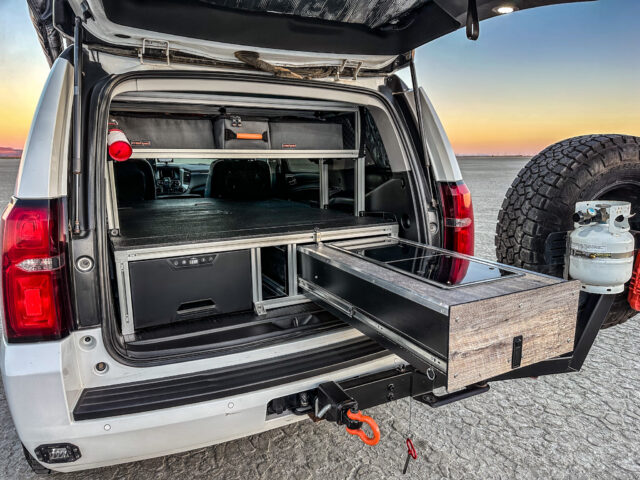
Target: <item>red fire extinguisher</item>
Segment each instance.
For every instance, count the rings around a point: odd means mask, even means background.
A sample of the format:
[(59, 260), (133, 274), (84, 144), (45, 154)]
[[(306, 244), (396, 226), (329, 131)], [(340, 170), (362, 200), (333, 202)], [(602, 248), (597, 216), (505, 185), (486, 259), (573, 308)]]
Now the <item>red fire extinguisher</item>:
[(109, 123), (108, 136), (107, 138), (108, 152), (112, 159), (119, 162), (128, 160), (132, 154), (132, 146), (124, 132), (118, 127), (117, 121), (111, 120)]

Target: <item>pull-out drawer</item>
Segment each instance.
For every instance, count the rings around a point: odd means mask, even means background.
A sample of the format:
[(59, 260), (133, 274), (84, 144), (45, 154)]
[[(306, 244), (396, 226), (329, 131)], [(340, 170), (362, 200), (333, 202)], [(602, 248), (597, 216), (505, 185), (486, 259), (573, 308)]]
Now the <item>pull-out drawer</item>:
[(388, 237), (375, 240), (338, 242), (298, 247), (299, 267), (299, 285), (306, 295), (380, 343), (420, 370), (435, 368), (447, 374), (447, 387), (451, 391), (482, 381), (518, 368), (562, 355), (572, 350), (576, 323), (580, 284), (502, 265), (407, 241)]

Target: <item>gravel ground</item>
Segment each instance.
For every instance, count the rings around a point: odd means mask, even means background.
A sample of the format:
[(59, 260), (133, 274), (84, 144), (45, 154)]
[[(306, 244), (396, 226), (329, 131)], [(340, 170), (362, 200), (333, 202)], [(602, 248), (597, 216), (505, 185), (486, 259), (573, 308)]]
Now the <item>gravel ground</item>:
[[(589, 479), (598, 478), (638, 479), (640, 474), (640, 360), (636, 357), (640, 335), (637, 318), (623, 325), (600, 333), (581, 373), (534, 379), (526, 379), (494, 384), (488, 394), (435, 410), (413, 402), (413, 436), (419, 457), (410, 467), (409, 476), (401, 477), (400, 470), (405, 458), (404, 440), (408, 426), (409, 400), (367, 410), (380, 424), (382, 439), (377, 447), (365, 447), (333, 424), (305, 422), (229, 443), (182, 454), (69, 475), (69, 479), (104, 479), (127, 478), (143, 479), (203, 478), (233, 480), (286, 478), (311, 479), (452, 478)], [(493, 235), (496, 218), (504, 193), (525, 160), (463, 159), (460, 165), (474, 197), (476, 220), (477, 255), (493, 259)], [(34, 478), (26, 465), (3, 395), (0, 389), (0, 445), (6, 460), (0, 464), (0, 478)], [(0, 200), (4, 201), (12, 192), (17, 163), (0, 160)]]

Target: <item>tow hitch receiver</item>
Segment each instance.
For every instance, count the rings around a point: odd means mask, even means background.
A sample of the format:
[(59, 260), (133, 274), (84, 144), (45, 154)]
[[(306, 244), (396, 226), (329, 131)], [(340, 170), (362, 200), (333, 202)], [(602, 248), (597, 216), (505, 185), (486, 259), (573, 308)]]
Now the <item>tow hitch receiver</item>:
[[(318, 393), (315, 402), (315, 420), (324, 419), (335, 422), (339, 425), (345, 425), (347, 433), (358, 436), (365, 444), (373, 446), (379, 442), (380, 438), (380, 431), (378, 426), (372, 418), (359, 412), (357, 402), (344, 391), (339, 385), (334, 382), (326, 382), (318, 386)], [(370, 438), (361, 428), (363, 423), (367, 423), (373, 434)]]

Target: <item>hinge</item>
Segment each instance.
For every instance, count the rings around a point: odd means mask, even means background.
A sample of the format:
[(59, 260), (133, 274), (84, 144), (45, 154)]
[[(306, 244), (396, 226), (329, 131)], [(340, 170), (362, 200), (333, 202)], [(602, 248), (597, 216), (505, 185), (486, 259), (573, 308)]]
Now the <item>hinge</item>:
[(335, 77), (335, 81), (340, 81), (340, 75), (344, 72), (345, 68), (352, 68), (353, 72), (352, 80), (356, 80), (363, 63), (362, 61), (356, 61), (344, 59), (336, 72)]
[(263, 302), (255, 302), (254, 305), (254, 309), (257, 315), (263, 316), (261, 315), (266, 315), (267, 311), (265, 306)]
[(85, 22), (90, 19), (94, 18), (93, 14), (91, 10), (87, 1), (83, 0), (81, 4), (80, 3), (81, 13), (81, 17), (84, 22)]
[(139, 51), (138, 55), (141, 64), (144, 64), (144, 56), (146, 52), (147, 48), (151, 48), (160, 50), (164, 50), (166, 57), (166, 62), (167, 66), (170, 66), (170, 46), (168, 41), (156, 40), (152, 40), (143, 38), (142, 43), (142, 47)]

